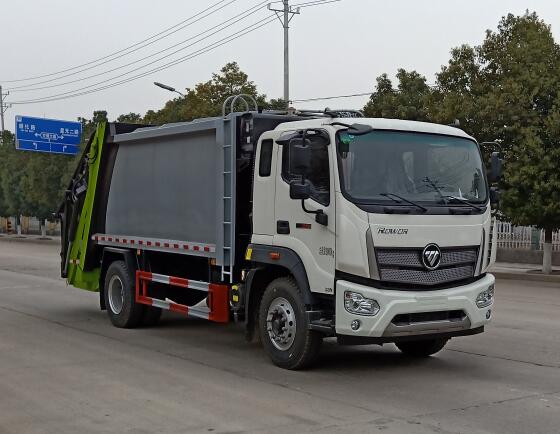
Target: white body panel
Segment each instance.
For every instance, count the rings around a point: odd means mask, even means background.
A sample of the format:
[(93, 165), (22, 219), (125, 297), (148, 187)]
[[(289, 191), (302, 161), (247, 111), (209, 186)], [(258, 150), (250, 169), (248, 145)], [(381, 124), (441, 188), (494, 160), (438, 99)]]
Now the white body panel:
[[(386, 247), (417, 247), (422, 248), (429, 243), (437, 243), (440, 247), (455, 246), (479, 246), (482, 239), (482, 227), (489, 229), (489, 211), (484, 214), (480, 215), (451, 216), (447, 215), (397, 215), (369, 214), (369, 221), (372, 231), (373, 242), (375, 246)], [(396, 234), (392, 230), (406, 229), (406, 233)]]
[(368, 253), (366, 243), (366, 233), (369, 228), (368, 215), (367, 213), (345, 199), (339, 191), (336, 192), (337, 212), (336, 263), (336, 269), (362, 277), (370, 278)]

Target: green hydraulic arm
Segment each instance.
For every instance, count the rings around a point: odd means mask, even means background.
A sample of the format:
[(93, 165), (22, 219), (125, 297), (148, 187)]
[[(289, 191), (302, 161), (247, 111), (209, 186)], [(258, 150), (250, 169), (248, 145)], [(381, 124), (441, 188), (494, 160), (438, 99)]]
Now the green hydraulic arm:
[(88, 249), (88, 245), (91, 241), (90, 236), (90, 231), (97, 187), (98, 175), (106, 134), (107, 123), (100, 123), (97, 127), (95, 134), (89, 145), (81, 163), (85, 169), (84, 177), (87, 182), (85, 192), (80, 192), (86, 196), (78, 199), (79, 194), (72, 190), (68, 194), (74, 198), (74, 204), (65, 207), (67, 215), (63, 218), (68, 226), (67, 231), (72, 232), (67, 234), (66, 244), (63, 248), (66, 252), (62, 259), (63, 277), (65, 274), (69, 285), (92, 291), (99, 291), (100, 267), (89, 270), (84, 270)]

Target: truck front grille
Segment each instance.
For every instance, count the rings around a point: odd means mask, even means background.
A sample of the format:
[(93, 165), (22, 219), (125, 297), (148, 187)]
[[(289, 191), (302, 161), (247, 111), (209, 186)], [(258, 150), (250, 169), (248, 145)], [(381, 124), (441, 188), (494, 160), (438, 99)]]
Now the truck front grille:
[(411, 249), (381, 248), (376, 249), (376, 253), (380, 279), (383, 282), (408, 285), (437, 286), (460, 280), (473, 278), (478, 254), (478, 247), (458, 247), (456, 248), (441, 248), (442, 254), (439, 268), (435, 270), (428, 270), (424, 268), (421, 258), (423, 248)]

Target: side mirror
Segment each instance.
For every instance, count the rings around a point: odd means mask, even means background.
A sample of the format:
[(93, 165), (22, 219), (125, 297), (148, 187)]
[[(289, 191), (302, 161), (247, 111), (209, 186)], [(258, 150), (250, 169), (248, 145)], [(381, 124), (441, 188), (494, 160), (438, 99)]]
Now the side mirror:
[(310, 141), (299, 138), (295, 138), (290, 141), (289, 156), (289, 164), (291, 174), (306, 176), (309, 171), (311, 164), (311, 150)]
[(490, 190), (490, 204), (495, 206), (496, 208), (499, 204), (500, 200), (500, 192), (498, 188), (496, 187), (491, 187)]
[(306, 180), (302, 183), (295, 180), (290, 182), (290, 198), (297, 200), (304, 200), (308, 199), (311, 195), (311, 186), (310, 182)]
[(357, 124), (352, 124), (347, 130), (348, 135), (358, 136), (367, 134), (373, 131), (374, 130), (372, 126), (361, 124), (359, 124), (355, 123)]
[(491, 168), (489, 176), (489, 181), (492, 182), (497, 182), (501, 179), (502, 173), (502, 164), (503, 160), (499, 158), (501, 157), (500, 156), (499, 152), (492, 152), (491, 157)]

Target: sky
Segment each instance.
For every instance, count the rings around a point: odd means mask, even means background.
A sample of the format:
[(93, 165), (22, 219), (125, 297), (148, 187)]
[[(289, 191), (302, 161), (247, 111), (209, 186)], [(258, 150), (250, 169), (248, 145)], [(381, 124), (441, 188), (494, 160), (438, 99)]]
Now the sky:
[[(167, 0), (32, 0), (20, 1), (0, 0), (0, 85), (11, 90), (6, 102), (20, 102), (63, 94), (67, 95), (96, 89), (148, 71), (182, 56), (187, 56), (270, 15), (264, 5), (245, 19), (213, 35), (195, 36), (263, 2), (257, 0), (225, 0), (218, 7), (227, 6), (178, 31), (172, 35), (111, 62), (74, 68), (124, 49), (191, 17), (219, 1)], [(536, 11), (552, 28), (555, 38), (560, 42), (560, 2), (549, 0), (434, 0), (418, 1), (343, 0), (319, 6), (302, 8), (290, 23), (291, 100), (369, 92), (373, 90), (376, 77), (385, 72), (393, 78), (398, 68), (413, 69), (426, 76), (429, 83), (433, 83), (435, 75), (448, 60), (451, 48), (463, 44), (477, 45), (483, 41), (486, 29), (495, 29), (501, 17), (507, 13), (522, 14), (525, 10)], [(23, 115), (72, 120), (81, 117), (90, 118), (94, 110), (107, 110), (111, 120), (124, 113), (134, 112), (144, 114), (148, 109), (160, 109), (173, 94), (154, 86), (153, 81), (165, 83), (181, 90), (207, 80), (227, 62), (235, 60), (256, 84), (259, 91), (271, 98), (281, 97), (283, 90), (283, 32), (280, 21), (276, 20), (233, 41), (164, 70), (158, 71), (124, 84), (73, 98), (39, 103), (14, 104), (6, 113), (6, 127), (12, 131), (15, 115)], [(295, 104), (297, 108), (361, 108), (367, 100), (366, 96)], [(27, 81), (8, 82), (60, 72), (75, 67), (65, 73)], [(179, 49), (183, 49), (165, 60), (156, 60)], [(292, 6), (310, 0), (290, 0)], [(47, 89), (28, 90), (50, 85)], [(140, 67), (155, 61), (151, 66)]]

